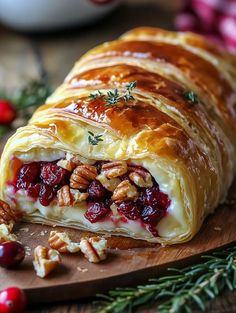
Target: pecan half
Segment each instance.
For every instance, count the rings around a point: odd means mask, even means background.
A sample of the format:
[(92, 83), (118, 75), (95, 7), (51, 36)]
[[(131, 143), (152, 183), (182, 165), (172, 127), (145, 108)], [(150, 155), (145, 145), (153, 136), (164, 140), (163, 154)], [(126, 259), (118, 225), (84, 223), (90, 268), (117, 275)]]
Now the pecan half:
[(13, 223), (13, 224), (19, 219), (22, 217), (22, 213), (18, 211), (14, 210), (10, 207), (8, 203), (7, 203), (2, 200), (0, 200), (0, 224), (9, 224)]
[(89, 197), (88, 193), (82, 193), (78, 190), (74, 189), (71, 189), (68, 185), (64, 185), (62, 188), (57, 191), (57, 197), (59, 206), (74, 206), (74, 205), (87, 199), (88, 195)]
[(33, 263), (37, 276), (43, 278), (45, 277), (57, 267), (61, 261), (59, 252), (40, 245), (35, 248), (34, 253), (34, 259)]
[(152, 187), (153, 185), (152, 176), (148, 172), (143, 169), (136, 167), (132, 167), (128, 169), (134, 170), (129, 174), (129, 178), (139, 187)]
[(69, 236), (66, 232), (63, 232), (51, 231), (50, 234), (48, 241), (49, 244), (51, 248), (56, 250), (60, 252), (61, 253), (75, 253), (79, 251), (80, 251), (80, 244), (75, 242), (72, 242)]
[(101, 169), (101, 173), (104, 173), (107, 178), (113, 178), (118, 177), (125, 174), (127, 172), (128, 168), (128, 167), (125, 161), (113, 161), (115, 162), (110, 162), (103, 164)]
[(107, 258), (107, 241), (105, 238), (97, 236), (97, 237), (86, 238), (82, 238), (80, 242), (80, 248), (85, 257), (89, 260), (88, 261), (93, 263), (97, 263)]
[(4, 224), (0, 224), (0, 243), (2, 243), (8, 241), (16, 241), (17, 239), (17, 237), (13, 234), (11, 234), (12, 228), (13, 228), (13, 224), (8, 225)]
[(70, 187), (77, 189), (86, 189), (91, 181), (92, 181), (96, 178), (97, 174), (97, 170), (95, 166), (89, 165), (78, 165), (74, 170), (70, 178)]
[(108, 179), (105, 175), (105, 174), (101, 173), (103, 174), (99, 174), (96, 178), (103, 186), (103, 187), (112, 192), (113, 192), (120, 183), (122, 181), (118, 178), (114, 178)]
[(121, 182), (114, 191), (114, 192), (111, 198), (113, 201), (118, 202), (128, 200), (136, 200), (138, 196), (138, 192), (136, 187), (131, 184), (128, 180), (125, 180)]

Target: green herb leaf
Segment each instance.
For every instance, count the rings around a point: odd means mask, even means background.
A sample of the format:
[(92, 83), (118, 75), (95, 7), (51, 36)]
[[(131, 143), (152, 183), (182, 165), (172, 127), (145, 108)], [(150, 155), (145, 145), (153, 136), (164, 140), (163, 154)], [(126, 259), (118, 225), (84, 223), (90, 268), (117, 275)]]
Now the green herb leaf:
[(199, 100), (197, 94), (192, 91), (185, 91), (183, 95), (186, 100), (192, 104), (198, 104), (199, 102)]
[(88, 96), (89, 100), (95, 100), (99, 97), (102, 97), (103, 95), (100, 90), (98, 90), (94, 93), (92, 93)]
[(105, 101), (107, 102), (107, 106), (108, 105), (114, 106), (120, 99), (121, 98), (119, 94), (118, 89), (114, 89), (114, 91), (108, 91), (107, 94), (107, 98), (106, 96)]
[(51, 93), (51, 88), (46, 80), (33, 80), (29, 82), (29, 84), (24, 87), (16, 92), (10, 99), (15, 106), (16, 106), (17, 110), (24, 110), (30, 107), (35, 107), (39, 105), (44, 103), (46, 99)]
[(89, 131), (88, 130), (89, 135), (88, 137), (88, 141), (90, 145), (98, 145), (99, 142), (103, 141), (102, 136), (103, 135), (95, 135), (93, 132)]
[(126, 85), (126, 88), (128, 92), (132, 92), (133, 89), (137, 87), (137, 82), (135, 81), (132, 82)]
[[(201, 263), (182, 269), (169, 269), (174, 275), (169, 275), (163, 277), (150, 280), (152, 284), (143, 285), (132, 288), (119, 288), (109, 292), (109, 297), (107, 297), (105, 302), (101, 301), (99, 306), (96, 311), (98, 313), (120, 313), (133, 312), (139, 306), (153, 302), (157, 304), (157, 313), (178, 313), (182, 312), (191, 313), (196, 305), (203, 311), (206, 309), (208, 302), (213, 299), (225, 288), (231, 290), (236, 289), (236, 246), (232, 247), (215, 253), (209, 256), (201, 256), (205, 263)], [(178, 271), (178, 275), (174, 274)]]
[(134, 88), (136, 88), (137, 84), (136, 80), (126, 85), (126, 92), (122, 94), (120, 94), (117, 88), (113, 90), (108, 91), (106, 96), (102, 94), (99, 90), (93, 93), (92, 93), (88, 96), (89, 100), (93, 101), (99, 97), (103, 97), (106, 102), (106, 106), (113, 106), (117, 104), (121, 99), (125, 100), (126, 102), (133, 101), (135, 100), (134, 96), (131, 94)]

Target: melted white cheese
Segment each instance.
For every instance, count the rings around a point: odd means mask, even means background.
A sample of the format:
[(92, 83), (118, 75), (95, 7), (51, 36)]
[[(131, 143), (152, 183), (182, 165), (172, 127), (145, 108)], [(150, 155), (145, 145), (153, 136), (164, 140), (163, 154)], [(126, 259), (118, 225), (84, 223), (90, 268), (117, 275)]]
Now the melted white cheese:
[[(70, 226), (79, 227), (83, 229), (87, 229), (93, 231), (114, 231), (132, 235), (137, 238), (144, 238), (149, 240), (154, 236), (146, 229), (144, 224), (136, 221), (128, 220), (124, 222), (117, 215), (113, 215), (99, 222), (94, 223), (90, 223), (84, 216), (87, 206), (85, 201), (74, 207), (59, 207), (55, 201), (46, 207), (42, 206), (38, 200), (36, 202), (28, 196), (25, 191), (21, 190), (16, 193), (15, 197), (17, 202), (17, 207), (26, 212), (29, 217), (33, 217), (42, 216), (56, 223), (61, 222)], [(167, 215), (159, 222), (157, 228), (159, 236), (169, 238), (175, 237), (185, 233), (188, 228), (186, 216), (184, 216), (185, 212), (183, 209), (184, 204), (182, 203), (181, 196), (180, 184), (174, 173), (164, 171), (155, 161), (148, 159), (143, 159), (141, 160), (132, 160), (132, 163), (142, 166), (148, 170), (159, 184), (160, 190), (168, 195), (171, 201), (171, 204), (167, 211)], [(51, 161), (66, 157), (65, 156), (65, 152), (46, 149), (35, 149), (30, 152), (18, 155), (16, 156), (25, 162), (38, 161)], [(12, 198), (12, 190), (8, 188), (8, 198)]]

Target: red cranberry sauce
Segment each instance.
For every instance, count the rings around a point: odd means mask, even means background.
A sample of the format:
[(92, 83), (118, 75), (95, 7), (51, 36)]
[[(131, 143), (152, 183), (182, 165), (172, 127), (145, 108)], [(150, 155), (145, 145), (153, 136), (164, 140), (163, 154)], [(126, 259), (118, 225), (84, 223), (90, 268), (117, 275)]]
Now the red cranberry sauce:
[[(58, 166), (56, 161), (54, 162), (34, 162), (22, 165), (18, 171), (16, 179), (16, 188), (26, 190), (28, 195), (33, 198), (38, 199), (43, 206), (48, 206), (56, 197), (57, 191), (64, 185), (69, 185), (70, 172)], [(118, 212), (124, 219), (128, 220), (139, 221), (141, 225), (144, 225), (154, 236), (158, 236), (156, 229), (156, 227), (159, 222), (165, 215), (170, 204), (170, 200), (167, 195), (160, 191), (158, 184), (157, 184), (153, 178), (153, 186), (148, 188), (141, 188), (136, 186), (140, 197), (135, 201), (128, 200), (116, 203)], [(88, 207), (84, 215), (86, 219), (93, 223), (100, 221), (112, 214), (110, 207), (113, 203), (111, 199), (112, 193), (103, 187), (103, 185), (96, 179), (91, 182), (86, 190), (79, 190), (82, 192), (87, 192), (90, 196), (86, 199)], [(131, 166), (126, 174), (119, 177), (122, 180), (129, 180), (129, 173), (134, 170), (135, 166)], [(95, 164), (98, 174), (101, 172), (102, 165), (107, 162), (99, 161)], [(131, 180), (130, 183), (134, 184)]]
[(26, 190), (28, 195), (29, 196), (36, 199), (38, 198), (40, 202), (43, 206), (48, 206), (55, 197), (58, 190), (65, 184), (69, 182), (70, 173), (66, 170), (58, 166), (57, 166), (56, 162), (33, 162), (31, 163), (22, 165), (18, 171), (17, 175), (16, 184), (16, 188)]

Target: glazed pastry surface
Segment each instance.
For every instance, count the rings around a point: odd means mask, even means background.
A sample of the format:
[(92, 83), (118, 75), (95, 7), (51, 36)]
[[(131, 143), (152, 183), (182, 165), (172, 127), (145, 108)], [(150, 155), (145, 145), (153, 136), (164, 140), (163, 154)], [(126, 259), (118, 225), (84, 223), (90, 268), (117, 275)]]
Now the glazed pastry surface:
[[(190, 33), (178, 33), (145, 27), (132, 30), (117, 40), (103, 44), (91, 50), (78, 61), (63, 83), (33, 115), (27, 126), (21, 128), (10, 138), (4, 150), (1, 161), (0, 197), (25, 212), (25, 219), (36, 223), (57, 224), (104, 233), (117, 234), (164, 244), (180, 243), (191, 239), (200, 228), (206, 216), (214, 211), (217, 206), (224, 200), (235, 175), (236, 167), (236, 58), (228, 54), (207, 42), (203, 37)], [(23, 163), (53, 161), (65, 158), (66, 153), (77, 155), (91, 164), (97, 161), (123, 161), (144, 168), (152, 175), (162, 192), (168, 195), (170, 202), (167, 213), (155, 227), (158, 232), (155, 236), (144, 227), (133, 221), (114, 223), (105, 219), (92, 224), (84, 218), (86, 202), (72, 207), (59, 207), (55, 201), (50, 205), (45, 207), (29, 198), (25, 192), (14, 192), (11, 184), (19, 169), (17, 162)], [(120, 94), (125, 94), (127, 85), (136, 81), (136, 87), (132, 91), (133, 101), (126, 101), (122, 98), (113, 106), (107, 104), (105, 96), (91, 99), (90, 95), (99, 91), (104, 95), (117, 89)], [(95, 145), (90, 145), (88, 132), (101, 136), (102, 141)], [(185, 94), (191, 92), (198, 97), (194, 104)]]

